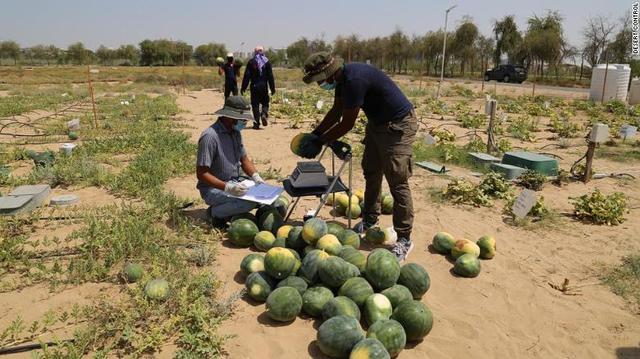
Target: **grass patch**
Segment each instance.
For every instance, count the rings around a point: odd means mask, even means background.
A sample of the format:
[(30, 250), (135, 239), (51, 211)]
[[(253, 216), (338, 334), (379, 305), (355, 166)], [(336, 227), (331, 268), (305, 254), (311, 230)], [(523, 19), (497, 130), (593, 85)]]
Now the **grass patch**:
[(416, 162), (423, 161), (429, 161), (438, 163), (449, 164), (467, 168), (478, 171), (485, 171), (484, 167), (479, 167), (473, 162), (468, 154), (468, 149), (461, 147), (449, 142), (440, 142), (436, 145), (428, 145), (418, 140), (413, 147), (413, 155)]
[(623, 257), (619, 265), (607, 268), (601, 278), (602, 282), (610, 287), (613, 292), (631, 302), (635, 306), (636, 310), (640, 310), (640, 253)]

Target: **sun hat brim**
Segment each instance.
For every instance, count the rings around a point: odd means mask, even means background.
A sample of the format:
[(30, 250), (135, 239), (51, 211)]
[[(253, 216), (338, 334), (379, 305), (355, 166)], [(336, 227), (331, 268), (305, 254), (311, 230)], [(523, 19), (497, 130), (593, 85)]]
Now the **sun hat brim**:
[(243, 120), (253, 120), (253, 116), (251, 110), (252, 109), (244, 110), (240, 110), (227, 107), (223, 107), (222, 109), (217, 110), (214, 114), (219, 116), (226, 117), (234, 119)]
[(323, 67), (312, 72), (305, 73), (303, 77), (303, 82), (307, 84), (314, 82), (323, 81), (332, 75), (339, 69), (341, 68), (344, 63), (343, 59), (339, 57), (333, 57), (331, 62), (330, 62)]

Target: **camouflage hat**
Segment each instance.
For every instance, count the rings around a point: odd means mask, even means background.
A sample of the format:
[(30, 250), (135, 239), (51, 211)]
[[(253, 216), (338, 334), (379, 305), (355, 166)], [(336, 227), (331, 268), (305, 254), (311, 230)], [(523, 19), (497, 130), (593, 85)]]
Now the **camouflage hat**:
[(253, 116), (251, 112), (251, 107), (247, 101), (243, 96), (230, 96), (225, 99), (224, 108), (217, 110), (214, 114), (224, 117), (235, 119), (244, 120), (253, 120)]
[(303, 73), (304, 71), (303, 81), (308, 84), (313, 82), (322, 81), (326, 79), (332, 75), (343, 65), (344, 61), (339, 57), (334, 57), (330, 52), (320, 52), (312, 54), (308, 57), (304, 64)]

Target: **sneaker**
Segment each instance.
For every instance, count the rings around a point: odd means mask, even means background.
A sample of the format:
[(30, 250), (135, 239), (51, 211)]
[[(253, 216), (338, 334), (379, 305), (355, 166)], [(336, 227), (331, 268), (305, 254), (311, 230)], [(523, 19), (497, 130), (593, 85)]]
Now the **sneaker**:
[(268, 116), (267, 115), (263, 113), (261, 116), (261, 121), (262, 125), (266, 127), (268, 125), (268, 121), (267, 120)]
[(252, 128), (255, 130), (259, 130), (260, 129), (260, 125), (259, 122), (255, 121)]
[(365, 234), (367, 230), (368, 229), (377, 225), (377, 222), (372, 224), (367, 222), (363, 220), (355, 225), (353, 228), (353, 230), (357, 233), (361, 235)]
[(399, 262), (403, 262), (408, 256), (414, 247), (414, 243), (410, 240), (405, 238), (400, 238), (391, 250), (396, 256)]

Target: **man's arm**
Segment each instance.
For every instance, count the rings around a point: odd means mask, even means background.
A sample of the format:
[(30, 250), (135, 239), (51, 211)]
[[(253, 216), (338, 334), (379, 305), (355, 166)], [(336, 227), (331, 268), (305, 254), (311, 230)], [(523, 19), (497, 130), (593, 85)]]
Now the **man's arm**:
[(241, 92), (244, 92), (249, 84), (250, 79), (251, 75), (251, 68), (250, 64), (252, 64), (249, 62), (246, 67), (245, 70), (242, 82), (241, 88)]
[(339, 121), (342, 114), (342, 104), (340, 98), (335, 98), (334, 103), (331, 109), (327, 113), (323, 119), (318, 125), (314, 131), (317, 135), (321, 136), (331, 128)]
[(218, 74), (221, 75), (223, 74), (223, 70), (222, 66), (219, 66), (218, 69)]
[(241, 159), (241, 166), (245, 174), (246, 174), (250, 177), (251, 177), (257, 172), (255, 166), (251, 160), (248, 155), (245, 154)]
[(276, 89), (275, 88), (275, 84), (272, 67), (270, 63), (268, 62), (266, 66), (268, 66), (268, 74), (267, 72), (268, 77), (268, 81), (272, 96), (274, 94), (275, 94)]
[(219, 179), (211, 173), (209, 172), (209, 168), (205, 166), (197, 166), (196, 169), (197, 178), (202, 181), (206, 183), (208, 186), (216, 188), (224, 191), (225, 187), (225, 182)]
[(354, 127), (360, 108), (358, 107), (351, 109), (346, 109), (342, 110), (342, 120), (335, 126), (326, 132), (325, 132), (319, 137), (323, 143), (329, 143), (336, 140), (344, 135), (348, 132)]

